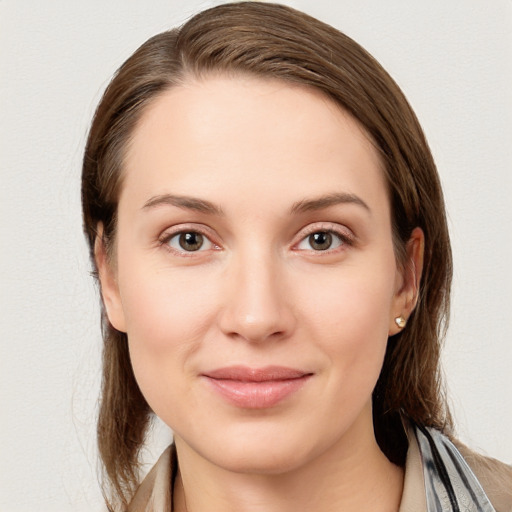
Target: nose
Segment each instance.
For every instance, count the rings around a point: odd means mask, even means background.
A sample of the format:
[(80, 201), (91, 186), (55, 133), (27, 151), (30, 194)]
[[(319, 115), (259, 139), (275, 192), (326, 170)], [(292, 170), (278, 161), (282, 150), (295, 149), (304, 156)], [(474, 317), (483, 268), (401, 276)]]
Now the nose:
[(219, 316), (219, 325), (222, 332), (231, 338), (240, 339), (251, 342), (260, 342), (272, 339), (276, 340), (289, 337), (296, 325), (296, 319), (293, 312), (290, 294), (285, 284), (286, 279), (277, 257), (270, 255), (263, 257), (254, 254), (246, 258), (239, 258), (230, 269), (226, 284), (226, 294), (222, 309)]

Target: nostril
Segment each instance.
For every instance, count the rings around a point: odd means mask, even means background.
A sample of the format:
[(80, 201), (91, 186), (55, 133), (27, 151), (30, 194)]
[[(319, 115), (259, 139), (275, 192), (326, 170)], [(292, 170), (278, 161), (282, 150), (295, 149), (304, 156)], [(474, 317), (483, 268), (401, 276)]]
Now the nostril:
[(226, 308), (221, 315), (219, 320), (220, 328), (230, 338), (243, 340), (251, 342), (258, 342), (282, 339), (290, 335), (294, 328), (295, 323), (292, 316), (289, 312), (284, 311), (284, 306), (278, 309), (260, 310), (259, 314), (253, 313), (244, 313), (240, 309), (241, 304), (239, 303), (235, 306)]

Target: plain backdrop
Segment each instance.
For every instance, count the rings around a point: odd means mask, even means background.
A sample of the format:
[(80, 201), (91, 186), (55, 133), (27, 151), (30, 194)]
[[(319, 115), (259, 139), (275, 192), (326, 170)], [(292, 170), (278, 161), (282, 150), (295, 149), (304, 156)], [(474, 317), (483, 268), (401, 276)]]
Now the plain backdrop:
[[(100, 341), (98, 300), (82, 235), (79, 200), (79, 177), (84, 141), (94, 108), (112, 72), (149, 36), (174, 26), (213, 2), (165, 0), (58, 1), (0, 0), (0, 312), (1, 318), (0, 373), (0, 510), (7, 512), (103, 511), (98, 487), (94, 427), (100, 376)], [(299, 0), (287, 2), (333, 25), (350, 35), (376, 56), (404, 90), (422, 122), (437, 162), (445, 191), (454, 250), (455, 272), (452, 318), (443, 359), (449, 393), (461, 439), (486, 453), (512, 463), (512, 314), (512, 170), (512, 2), (508, 0), (386, 0)], [(150, 462), (169, 439), (169, 433), (157, 426), (156, 439), (146, 458)]]

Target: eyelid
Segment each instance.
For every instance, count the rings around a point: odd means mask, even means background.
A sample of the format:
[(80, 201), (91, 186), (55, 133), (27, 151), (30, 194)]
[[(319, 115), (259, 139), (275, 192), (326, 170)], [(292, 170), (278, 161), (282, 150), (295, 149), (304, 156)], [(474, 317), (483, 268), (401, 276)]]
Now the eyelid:
[[(165, 249), (180, 256), (189, 257), (212, 250), (220, 250), (220, 245), (214, 240), (217, 238), (211, 230), (205, 226), (192, 223), (188, 223), (184, 224), (181, 224), (165, 229), (158, 238), (158, 244), (165, 247)], [(191, 251), (180, 250), (172, 247), (168, 244), (171, 239), (178, 235), (190, 232), (194, 232), (200, 234), (209, 241), (212, 247), (203, 250)]]
[(320, 222), (311, 224), (300, 230), (295, 239), (296, 240), (292, 245), (293, 249), (302, 251), (306, 249), (299, 249), (297, 248), (299, 244), (312, 234), (320, 232), (327, 232), (339, 237), (343, 243), (342, 243), (341, 247), (333, 249), (328, 249), (324, 251), (316, 251), (312, 249), (310, 251), (318, 254), (325, 254), (334, 252), (339, 250), (343, 250), (343, 247), (354, 245), (356, 238), (352, 231), (347, 227), (336, 223), (328, 222)]

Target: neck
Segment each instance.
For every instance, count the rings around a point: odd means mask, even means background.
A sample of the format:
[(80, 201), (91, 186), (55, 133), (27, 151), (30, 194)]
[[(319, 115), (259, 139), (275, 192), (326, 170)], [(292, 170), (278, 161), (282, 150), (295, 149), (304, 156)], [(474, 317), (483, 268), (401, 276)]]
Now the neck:
[(348, 432), (337, 444), (311, 460), (290, 471), (270, 474), (233, 472), (205, 460), (178, 437), (176, 442), (180, 471), (177, 477), (174, 493), (175, 512), (205, 512), (213, 510), (228, 512), (292, 512), (299, 510), (312, 510), (319, 512), (343, 511), (348, 512), (398, 512), (403, 484), (403, 471), (388, 460), (377, 445), (372, 429), (364, 435), (356, 429), (357, 436)]

